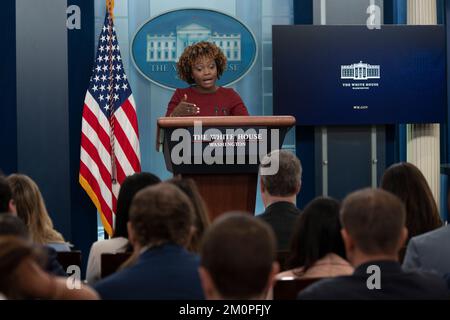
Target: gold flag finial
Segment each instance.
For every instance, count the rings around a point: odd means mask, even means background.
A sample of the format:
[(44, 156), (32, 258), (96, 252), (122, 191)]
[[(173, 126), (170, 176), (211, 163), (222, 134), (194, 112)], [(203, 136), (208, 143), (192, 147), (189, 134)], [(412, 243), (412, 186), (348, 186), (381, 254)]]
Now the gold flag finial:
[(114, 0), (106, 0), (106, 3), (107, 9), (111, 18), (113, 18), (114, 6)]

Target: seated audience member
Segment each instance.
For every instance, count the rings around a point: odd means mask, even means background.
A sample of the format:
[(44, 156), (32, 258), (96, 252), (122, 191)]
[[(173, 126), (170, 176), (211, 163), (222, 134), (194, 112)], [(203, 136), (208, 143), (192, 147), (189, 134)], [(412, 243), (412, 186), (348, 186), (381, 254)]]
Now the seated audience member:
[(204, 236), (201, 249), (201, 266), (199, 270), (203, 288), (206, 298), (211, 300), (220, 299), (236, 299), (245, 300), (265, 298), (275, 276), (280, 267), (276, 261), (276, 246), (273, 231), (266, 223), (245, 213), (227, 213), (215, 220)]
[(10, 213), (16, 215), (16, 207), (12, 196), (12, 192), (7, 180), (0, 171), (0, 214), (5, 213)]
[[(0, 236), (13, 236), (21, 239), (28, 242), (32, 243), (28, 230), (22, 220), (15, 216), (8, 214), (0, 215)], [(45, 246), (41, 246), (43, 251), (45, 252), (46, 260), (44, 266), (44, 270), (49, 273), (54, 275), (61, 276), (68, 276), (60, 264), (57, 259), (57, 254), (55, 250), (49, 247)]]
[(199, 252), (201, 240), (206, 229), (209, 227), (210, 223), (209, 215), (204, 202), (193, 179), (182, 179), (177, 177), (166, 181), (175, 185), (183, 191), (192, 202), (194, 210), (195, 215), (194, 224), (194, 231), (191, 237), (190, 243), (187, 247), (188, 250), (192, 252)]
[(425, 178), (419, 169), (411, 163), (402, 162), (391, 166), (385, 172), (381, 180), (380, 188), (390, 192), (399, 197), (406, 206), (406, 227), (408, 230), (408, 239), (406, 245), (409, 239), (416, 236), (438, 228), (443, 224), (440, 218), (437, 205), (430, 188)]
[(31, 243), (32, 242), (29, 236), (28, 230), (22, 220), (15, 216), (9, 214), (0, 215), (0, 237), (9, 236), (14, 236), (22, 239)]
[(115, 227), (113, 238), (106, 240), (101, 240), (94, 243), (91, 248), (88, 260), (86, 276), (88, 283), (92, 284), (99, 280), (101, 275), (101, 255), (105, 253), (123, 253), (132, 249), (129, 244), (128, 237), (127, 224), (129, 220), (129, 209), (133, 198), (137, 192), (147, 187), (162, 182), (159, 178), (153, 174), (144, 172), (140, 173), (136, 173), (126, 178), (122, 184), (119, 193), (117, 204)]
[[(273, 228), (277, 241), (277, 250), (287, 250), (289, 247), (289, 242), (296, 219), (300, 211), (295, 205), (296, 197), (300, 190), (301, 186), (301, 181), (302, 169), (300, 161), (293, 153), (285, 150), (277, 150), (272, 152), (261, 160), (260, 171), (260, 189), (263, 203), (265, 207), (265, 211), (257, 217), (265, 221)], [(264, 168), (266, 171), (268, 167), (279, 167), (275, 174), (269, 170), (268, 174), (264, 173)]]
[(138, 192), (132, 202), (130, 209), (130, 220), (128, 224), (129, 239), (133, 247), (133, 254), (137, 257), (134, 263), (95, 284), (95, 288), (100, 295), (102, 299), (203, 299), (203, 295), (198, 274), (199, 257), (185, 249), (189, 241), (193, 226), (194, 216), (192, 205), (186, 195), (177, 187), (168, 183), (161, 183), (146, 188)]
[(8, 236), (12, 237), (16, 237), (28, 242), (32, 243), (29, 235), (28, 230), (22, 220), (15, 216), (8, 214), (2, 214), (0, 217), (0, 237), (4, 237)]
[(29, 242), (14, 236), (0, 236), (0, 293), (4, 295), (7, 299), (53, 299), (58, 300), (75, 299), (79, 300), (92, 299), (98, 299), (98, 295), (91, 289), (81, 284), (74, 284), (74, 286), (79, 285), (79, 288), (75, 287), (72, 291), (67, 285), (67, 279), (62, 277), (57, 277), (50, 275), (43, 270), (41, 261), (45, 261), (45, 253), (33, 246)]
[(353, 273), (353, 267), (345, 259), (345, 250), (342, 238), (340, 233), (341, 227), (339, 219), (339, 202), (330, 198), (319, 197), (315, 199), (306, 206), (302, 213), (298, 218), (291, 242), (290, 256), (288, 260), (288, 265), (293, 269), (277, 274), (277, 280), (284, 277), (307, 278), (333, 277), (341, 275), (348, 275)]
[(316, 282), (299, 293), (298, 299), (422, 299), (448, 299), (448, 292), (444, 280), (432, 274), (403, 271), (398, 261), (398, 252), (407, 238), (407, 230), (405, 226), (406, 213), (404, 204), (395, 195), (380, 189), (365, 189), (353, 193), (346, 197), (342, 204), (340, 215), (342, 227), (342, 235), (346, 250), (346, 256), (355, 268), (354, 274), (347, 276), (341, 276)]
[(65, 242), (64, 238), (59, 232), (54, 229), (52, 220), (48, 214), (43, 197), (36, 183), (28, 176), (20, 174), (11, 174), (7, 179), (12, 191), (15, 204), (17, 208), (17, 214), (19, 218), (23, 220), (29, 231), (31, 237), (34, 243), (45, 245), (52, 248), (57, 251), (71, 251), (69, 244)]
[(406, 270), (417, 270), (433, 272), (442, 276), (450, 272), (450, 225), (447, 225), (433, 231), (411, 238), (408, 244), (404, 261), (403, 262), (403, 268)]

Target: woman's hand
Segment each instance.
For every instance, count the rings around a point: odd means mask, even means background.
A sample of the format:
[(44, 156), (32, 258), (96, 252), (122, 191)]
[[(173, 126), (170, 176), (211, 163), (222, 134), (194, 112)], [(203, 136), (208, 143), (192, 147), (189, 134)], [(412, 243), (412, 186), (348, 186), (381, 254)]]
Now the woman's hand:
[(175, 108), (171, 114), (171, 117), (188, 116), (192, 116), (197, 115), (200, 111), (200, 110), (195, 104), (187, 102), (187, 96), (186, 93), (181, 101)]

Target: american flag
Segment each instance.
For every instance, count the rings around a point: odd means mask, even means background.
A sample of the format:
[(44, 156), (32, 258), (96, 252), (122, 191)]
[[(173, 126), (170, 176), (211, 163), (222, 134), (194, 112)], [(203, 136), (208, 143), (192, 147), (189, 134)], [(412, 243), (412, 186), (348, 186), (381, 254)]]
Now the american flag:
[(117, 198), (121, 183), (129, 175), (141, 171), (138, 125), (135, 102), (123, 66), (113, 20), (107, 11), (101, 34), (99, 38), (95, 63), (93, 71), (85, 98), (82, 119), (82, 125), (79, 180), (82, 187), (86, 191), (98, 210), (105, 230), (111, 237), (113, 233)]

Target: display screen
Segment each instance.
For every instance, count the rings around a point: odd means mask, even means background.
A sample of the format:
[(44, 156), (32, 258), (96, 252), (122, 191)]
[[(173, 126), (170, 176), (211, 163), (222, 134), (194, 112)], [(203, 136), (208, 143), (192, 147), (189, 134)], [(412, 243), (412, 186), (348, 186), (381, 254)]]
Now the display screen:
[(379, 29), (370, 30), (365, 26), (310, 26), (291, 25), (287, 26), (273, 26), (273, 109), (275, 115), (294, 115), (298, 125), (391, 124), (396, 123), (435, 123), (444, 121), (447, 100), (446, 91), (446, 56), (445, 31), (443, 26), (404, 26), (384, 25)]

